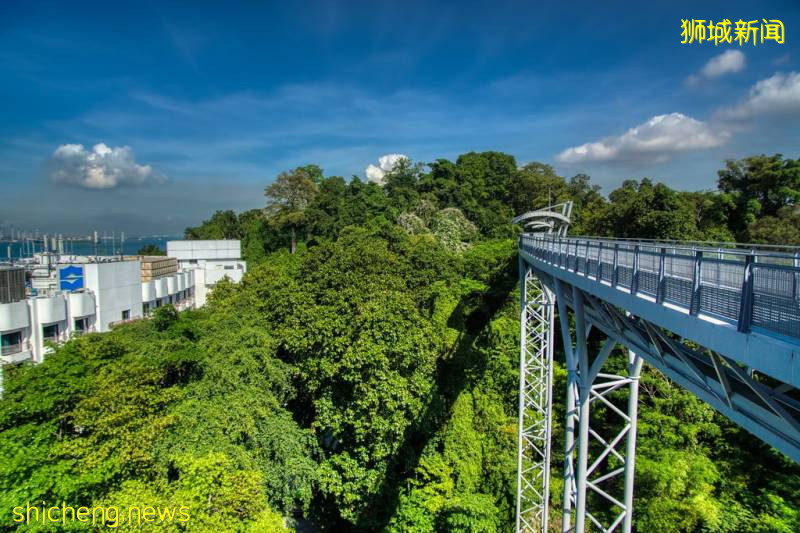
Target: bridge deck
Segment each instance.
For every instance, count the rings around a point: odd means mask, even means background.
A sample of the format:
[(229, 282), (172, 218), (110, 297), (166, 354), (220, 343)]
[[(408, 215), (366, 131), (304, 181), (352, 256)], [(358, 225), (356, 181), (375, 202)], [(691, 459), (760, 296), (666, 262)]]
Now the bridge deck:
[(537, 259), (583, 275), (623, 291), (646, 297), (693, 315), (701, 315), (734, 325), (740, 331), (756, 330), (800, 340), (800, 255), (767, 251), (701, 247), (663, 243), (574, 238), (554, 238), (545, 236), (525, 235), (522, 239), (522, 247)]
[(526, 234), (521, 237), (520, 252), (533, 267), (555, 277), (580, 285), (582, 289), (680, 335), (794, 386), (800, 386), (800, 255), (776, 251), (733, 248), (716, 248), (687, 244)]
[[(525, 478), (533, 470), (547, 479), (547, 460), (536, 462), (537, 442), (526, 437), (526, 412), (535, 410), (543, 401), (529, 391), (543, 391), (552, 384), (543, 377), (541, 358), (552, 360), (553, 304), (558, 306), (564, 358), (567, 369), (563, 524), (567, 530), (574, 512), (574, 531), (583, 531), (589, 523), (609, 532), (619, 526), (625, 531), (631, 531), (638, 381), (643, 360), (745, 430), (800, 463), (800, 249), (782, 250), (774, 247), (710, 246), (704, 243), (637, 241), (565, 236), (553, 226), (531, 224), (529, 229), (541, 228), (550, 233), (526, 233), (520, 238), (521, 322), (519, 477), (518, 501), (548, 502), (547, 490), (536, 494), (537, 478)], [(599, 402), (622, 418), (622, 428), (591, 430), (592, 402)], [(593, 514), (589, 492), (612, 503), (619, 513), (610, 525)], [(628, 349), (625, 373), (604, 374), (603, 367), (617, 347)], [(621, 404), (610, 403), (607, 394), (619, 387), (628, 387), (627, 414)], [(617, 499), (608, 480), (624, 476), (623, 498)], [(530, 315), (545, 317), (549, 304), (551, 311), (549, 322), (529, 328)], [(539, 301), (528, 296), (529, 287), (541, 286)], [(518, 521), (526, 508), (518, 505)], [(624, 438), (625, 456), (618, 452)], [(618, 462), (608, 462), (612, 452)], [(545, 502), (535, 510), (548, 508)]]
[[(548, 234), (525, 234), (520, 238), (520, 257), (556, 295), (561, 304), (580, 310), (588, 323), (639, 356), (745, 429), (800, 462), (800, 326), (800, 302), (798, 298), (800, 267), (797, 255), (770, 250), (744, 250), (736, 248), (712, 248), (689, 244), (553, 236)], [(744, 367), (774, 379), (775, 383), (750, 374)]]

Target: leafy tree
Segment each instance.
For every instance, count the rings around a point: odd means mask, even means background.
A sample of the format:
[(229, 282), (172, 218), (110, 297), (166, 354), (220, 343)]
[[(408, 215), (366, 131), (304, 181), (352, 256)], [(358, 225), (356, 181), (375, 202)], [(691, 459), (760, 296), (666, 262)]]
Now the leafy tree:
[[(318, 188), (314, 180), (317, 174), (309, 174), (308, 170), (301, 166), (291, 172), (283, 172), (277, 177), (276, 181), (264, 190), (268, 200), (265, 211), (274, 227), (279, 228), (288, 227), (291, 234), (291, 242), (290, 249), (291, 253), (296, 253), (297, 231), (303, 227), (306, 221), (305, 213), (308, 206), (316, 195)], [(317, 167), (311, 171), (319, 169)]]
[(236, 213), (232, 210), (216, 211), (211, 218), (203, 222), (200, 226), (194, 227), (190, 227), (185, 230), (185, 238), (192, 240), (201, 240), (236, 239), (241, 237), (239, 222)]
[[(682, 192), (646, 179), (625, 182), (605, 199), (585, 174), (564, 181), (549, 166), (534, 162), (519, 169), (510, 154), (465, 153), (453, 162), (441, 159), (425, 167), (409, 164), (388, 175), (387, 187), (325, 175), (313, 164), (286, 174), (268, 219), (263, 210), (219, 211), (186, 235), (192, 238), (238, 238), (251, 267), (240, 284), (220, 282), (203, 310), (178, 312), (160, 307), (153, 319), (120, 326), (109, 333), (86, 335), (58, 347), (41, 365), (6, 367), (5, 397), (0, 402), (0, 529), (9, 529), (12, 508), (24, 501), (67, 501), (119, 506), (190, 504), (193, 531), (283, 531), (298, 517), (323, 531), (514, 531), (519, 331), (515, 229), (508, 223), (515, 213), (569, 198), (575, 202), (573, 232), (635, 237), (717, 239), (747, 236), (763, 242), (795, 242), (800, 222), (792, 187), (796, 165), (793, 161), (760, 156), (727, 165), (718, 191)], [(714, 412), (710, 407), (647, 366), (641, 378), (634, 526), (639, 531), (800, 531), (800, 471), (794, 463)], [(554, 442), (551, 512), (560, 507), (560, 447)], [(593, 410), (593, 427), (603, 428), (619, 421), (599, 403)], [(285, 229), (305, 230), (306, 245), (290, 254)], [(560, 391), (566, 379), (562, 353), (557, 350), (554, 376)], [(611, 519), (613, 508), (600, 499), (590, 502), (600, 516)], [(612, 371), (626, 364), (621, 350), (606, 362)], [(564, 418), (562, 395), (555, 394), (556, 425)], [(172, 532), (182, 525), (158, 526)], [(288, 203), (295, 191), (302, 201)]]
[(138, 251), (137, 250), (137, 255), (144, 256), (165, 256), (166, 252), (160, 248), (155, 244), (147, 244), (147, 245), (140, 247)]
[(383, 188), (388, 198), (390, 203), (395, 209), (405, 211), (417, 204), (419, 197), (419, 190), (418, 183), (421, 172), (421, 165), (412, 163), (408, 158), (400, 158), (394, 166), (384, 177), (384, 183)]
[(632, 237), (658, 239), (695, 239), (700, 236), (696, 226), (693, 205), (675, 191), (660, 183), (654, 185), (649, 179), (645, 178), (640, 181), (626, 180), (622, 186), (609, 194), (609, 203), (604, 206), (603, 213), (594, 219), (591, 233), (621, 237)]
[(430, 223), (433, 234), (446, 249), (453, 251), (459, 251), (465, 248), (472, 239), (474, 239), (477, 233), (477, 228), (463, 214), (458, 208), (445, 208), (433, 215)]
[(567, 182), (568, 196), (573, 202), (573, 209), (570, 232), (577, 235), (591, 235), (598, 225), (597, 217), (605, 211), (605, 200), (600, 193), (600, 186), (591, 184), (591, 178), (585, 174), (576, 174)]
[(203, 222), (200, 226), (187, 228), (185, 234), (186, 239), (240, 239), (243, 258), (250, 263), (262, 261), (268, 253), (288, 245), (288, 240), (281, 235), (278, 231), (270, 226), (263, 210), (259, 209), (252, 209), (242, 212), (238, 216), (232, 211), (218, 211), (210, 219)]
[(330, 239), (336, 238), (343, 227), (342, 224), (346, 224), (345, 213), (347, 202), (346, 198), (348, 186), (344, 179), (340, 177), (330, 177), (320, 181), (318, 193), (307, 209), (306, 216), (312, 232), (317, 235)]
[(170, 304), (163, 306), (156, 309), (153, 314), (152, 321), (154, 328), (158, 331), (163, 331), (167, 329), (178, 320), (178, 314), (174, 306)]
[(735, 208), (730, 195), (714, 191), (704, 191), (700, 192), (683, 192), (679, 194), (694, 206), (695, 216), (695, 224), (702, 236), (702, 240), (707, 240), (723, 242), (731, 242), (736, 238), (727, 224)]
[(800, 199), (800, 160), (784, 159), (780, 153), (772, 156), (761, 155), (748, 157), (741, 160), (726, 160), (724, 169), (719, 171), (718, 187), (722, 192), (731, 196), (736, 208), (730, 223), (739, 239), (747, 240), (747, 227), (756, 222), (758, 217), (770, 216), (775, 217), (782, 208), (795, 205)]
[(305, 173), (309, 178), (313, 182), (318, 186), (324, 180), (324, 176), (323, 171), (321, 167), (315, 164), (311, 164), (302, 166), (297, 169)]
[(238, 217), (238, 222), (240, 229), (242, 256), (250, 264), (262, 261), (266, 258), (268, 247), (274, 238), (274, 235), (269, 226), (262, 210), (257, 209), (253, 209), (241, 213)]
[(506, 229), (510, 227), (510, 221), (514, 213), (509, 201), (511, 185), (517, 174), (516, 162), (512, 156), (496, 152), (487, 152), (479, 153), (471, 152), (460, 156), (455, 163), (441, 159), (430, 164), (430, 172), (420, 178), (420, 190), (434, 195), (440, 208), (453, 207), (461, 209), (468, 219), (477, 225), (482, 234), (489, 235), (498, 235), (507, 234)]
[[(112, 505), (120, 509), (155, 507), (177, 510), (184, 508), (192, 531), (211, 533), (221, 531), (245, 531), (277, 533), (287, 531), (279, 514), (270, 509), (260, 489), (262, 478), (258, 472), (238, 469), (226, 455), (214, 451), (202, 456), (181, 455), (175, 458), (174, 468), (177, 482), (163, 486), (153, 486), (141, 481), (129, 481), (122, 484), (119, 490), (109, 494), (99, 503), (105, 507)], [(173, 519), (149, 524), (152, 531), (183, 531), (186, 526), (180, 522), (181, 514), (175, 513)], [(137, 521), (137, 516), (134, 512), (132, 519)], [(129, 516), (122, 515), (126, 522)]]
[(763, 243), (781, 245), (787, 245), (800, 246), (800, 205), (782, 207), (778, 212), (776, 216), (767, 216), (760, 218), (748, 227), (749, 240), (756, 243)]
[(516, 215), (528, 211), (559, 203), (569, 199), (570, 192), (564, 179), (556, 174), (552, 166), (536, 162), (532, 162), (522, 167), (511, 181), (510, 198)]

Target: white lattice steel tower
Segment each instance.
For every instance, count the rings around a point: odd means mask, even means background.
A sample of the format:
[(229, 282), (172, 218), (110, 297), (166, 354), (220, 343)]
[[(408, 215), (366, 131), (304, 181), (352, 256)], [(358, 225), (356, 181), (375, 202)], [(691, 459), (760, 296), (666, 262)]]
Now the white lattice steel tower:
[[(547, 530), (550, 481), (550, 462), (552, 423), (552, 390), (555, 295), (541, 281), (523, 260), (519, 261), (521, 297), (520, 305), (521, 341), (518, 438), (518, 468), (516, 514), (516, 531), (521, 532), (542, 532)], [(566, 236), (572, 209), (572, 201), (543, 209), (526, 213), (515, 218), (513, 223), (521, 223), (527, 231), (562, 236)]]

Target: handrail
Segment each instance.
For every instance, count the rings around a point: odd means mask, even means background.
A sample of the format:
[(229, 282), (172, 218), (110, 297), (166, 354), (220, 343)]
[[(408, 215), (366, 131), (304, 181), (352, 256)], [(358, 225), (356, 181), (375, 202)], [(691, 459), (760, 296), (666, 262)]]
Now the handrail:
[[(768, 245), (729, 243), (738, 245), (742, 248), (734, 248), (718, 246), (700, 246), (704, 241), (689, 241), (646, 239), (638, 239), (578, 236), (560, 237), (554, 235), (546, 234), (547, 238), (557, 238), (585, 242), (597, 242), (616, 243), (634, 246), (639, 245), (655, 248), (663, 246), (673, 250), (680, 250), (694, 253), (699, 250), (705, 252), (738, 256), (755, 255), (766, 257), (793, 260), (800, 264), (800, 247), (782, 247), (792, 252), (773, 251), (768, 248), (780, 248), (776, 245)], [(545, 234), (537, 233), (525, 233), (521, 235), (545, 236)], [(713, 243), (717, 245), (726, 243)]]
[(583, 235), (572, 235), (567, 238), (612, 241), (619, 241), (679, 245), (691, 247), (691, 246), (702, 245), (710, 249), (722, 248), (726, 250), (737, 250), (741, 249), (756, 250), (766, 250), (770, 249), (781, 250), (787, 250), (783, 253), (793, 254), (800, 254), (800, 246), (792, 245), (782, 245), (755, 243), (745, 243), (721, 241), (687, 240), (658, 239), (640, 238), (630, 238)]
[(528, 233), (520, 236), (520, 248), (535, 259), (632, 294), (651, 298), (659, 305), (669, 304), (683, 307), (691, 315), (706, 315), (729, 322), (743, 333), (755, 328), (794, 338), (800, 338), (800, 254), (783, 254), (755, 249), (748, 250), (721, 248), (689, 247), (676, 242), (578, 237), (559, 237), (555, 235)]

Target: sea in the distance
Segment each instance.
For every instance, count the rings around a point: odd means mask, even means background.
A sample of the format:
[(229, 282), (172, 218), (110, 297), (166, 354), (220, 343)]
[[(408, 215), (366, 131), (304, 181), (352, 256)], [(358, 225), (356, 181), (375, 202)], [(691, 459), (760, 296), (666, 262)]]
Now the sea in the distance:
[[(97, 245), (90, 241), (63, 241), (63, 253), (67, 255), (111, 255), (119, 254), (128, 255), (136, 255), (141, 248), (151, 244), (157, 246), (161, 251), (166, 251), (166, 242), (170, 240), (180, 240), (182, 236), (151, 236), (147, 237), (127, 237), (121, 247), (118, 237), (113, 243), (110, 238), (105, 241), (101, 238)], [(0, 240), (0, 261), (9, 259), (9, 252), (11, 260), (23, 257), (30, 257), (31, 249), (31, 244), (21, 241), (11, 242), (7, 240)], [(42, 243), (40, 239), (33, 245), (36, 252), (42, 251)]]

